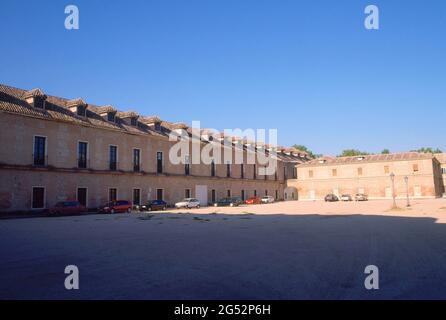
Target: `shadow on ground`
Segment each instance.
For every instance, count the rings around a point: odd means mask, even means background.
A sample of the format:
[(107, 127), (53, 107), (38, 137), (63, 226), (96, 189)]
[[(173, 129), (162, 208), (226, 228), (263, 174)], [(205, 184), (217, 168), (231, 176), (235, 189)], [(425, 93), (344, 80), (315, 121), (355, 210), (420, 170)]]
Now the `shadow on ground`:
[[(75, 217), (42, 218), (0, 221), (0, 299), (240, 299), (446, 299), (446, 224), (436, 223), (435, 219), (368, 215), (254, 215), (250, 214), (232, 215), (211, 214), (207, 215), (153, 213), (141, 215), (94, 215)], [(64, 287), (66, 265), (77, 265), (80, 272), (80, 290), (67, 291)], [(364, 286), (364, 270), (367, 265), (377, 265), (380, 277), (379, 290), (366, 290)]]

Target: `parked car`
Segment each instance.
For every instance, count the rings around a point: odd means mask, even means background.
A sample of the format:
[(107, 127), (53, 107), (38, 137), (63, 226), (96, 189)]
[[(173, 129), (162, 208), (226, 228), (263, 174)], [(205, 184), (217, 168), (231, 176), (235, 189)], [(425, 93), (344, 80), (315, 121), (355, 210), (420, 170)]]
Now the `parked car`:
[(352, 199), (351, 195), (347, 194), (343, 194), (342, 196), (341, 194), (341, 201), (352, 201)]
[(167, 204), (165, 201), (161, 200), (150, 200), (145, 204), (141, 206), (140, 207), (140, 211), (149, 211), (162, 210), (166, 210), (167, 208)]
[(122, 212), (126, 212), (130, 213), (132, 210), (132, 205), (130, 201), (124, 200), (118, 200), (116, 201), (112, 201), (107, 203), (99, 208), (99, 212), (107, 213), (111, 213), (112, 214)]
[(241, 203), (235, 198), (223, 198), (221, 199), (215, 203), (214, 204), (215, 207), (226, 206), (230, 206), (232, 207), (237, 206)]
[(367, 195), (366, 195), (362, 193), (358, 193), (357, 195), (356, 193), (355, 200), (356, 201), (366, 201), (368, 200)]
[(256, 204), (261, 204), (262, 202), (261, 203), (261, 198), (259, 197), (254, 196), (249, 198), (244, 202), (249, 205)]
[(337, 196), (333, 194), (327, 194), (325, 197), (325, 201), (328, 202), (334, 202), (339, 201), (339, 200), (338, 196)]
[(181, 201), (176, 203), (175, 206), (177, 208), (199, 208), (200, 206), (200, 201), (194, 198), (186, 198)]
[(237, 204), (235, 205), (238, 206), (244, 204), (244, 202), (241, 197), (232, 197), (232, 201)]
[(56, 205), (55, 206), (50, 208), (49, 211), (50, 215), (62, 215), (79, 214), (87, 211), (86, 207), (82, 205), (77, 201), (63, 201), (56, 203)]
[(261, 202), (264, 203), (273, 203), (275, 201), (274, 197), (270, 196), (265, 196), (261, 198)]

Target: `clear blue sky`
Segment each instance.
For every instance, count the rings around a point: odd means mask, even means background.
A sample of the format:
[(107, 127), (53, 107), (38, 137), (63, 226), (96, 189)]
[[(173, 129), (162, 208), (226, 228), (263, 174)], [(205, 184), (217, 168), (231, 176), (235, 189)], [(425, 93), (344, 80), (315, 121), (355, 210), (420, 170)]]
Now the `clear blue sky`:
[[(156, 114), (169, 121), (184, 121), (201, 120), (203, 127), (224, 128), (278, 128), (279, 143), (285, 145), (304, 144), (317, 153), (337, 154), (344, 148), (357, 148), (371, 152), (380, 152), (384, 147), (394, 151), (403, 151), (425, 146), (438, 147), (446, 151), (446, 1), (358, 0), (327, 1), (269, 0), (177, 0), (106, 1), (92, 0), (54, 1), (0, 1), (0, 82), (23, 88), (39, 87), (49, 94), (70, 98), (81, 97), (93, 104), (112, 104), (123, 110), (133, 109), (145, 115)], [(364, 28), (364, 9), (367, 4), (376, 4), (380, 9), (380, 31), (369, 31)], [(75, 3), (80, 9), (80, 31), (66, 31), (64, 7)]]

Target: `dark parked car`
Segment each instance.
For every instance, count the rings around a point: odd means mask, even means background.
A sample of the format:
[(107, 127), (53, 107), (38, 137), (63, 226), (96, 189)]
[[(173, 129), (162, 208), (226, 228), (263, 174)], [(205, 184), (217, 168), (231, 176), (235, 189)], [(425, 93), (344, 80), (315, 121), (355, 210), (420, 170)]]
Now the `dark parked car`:
[(58, 202), (55, 206), (49, 209), (49, 213), (52, 215), (62, 215), (79, 214), (87, 211), (86, 207), (82, 205), (77, 201), (61, 201), (63, 202)]
[(162, 210), (166, 210), (167, 208), (167, 204), (165, 201), (161, 200), (152, 200), (150, 201), (144, 205), (140, 206), (140, 211), (149, 211)]
[(232, 201), (237, 204), (235, 205), (238, 206), (244, 204), (244, 202), (241, 197), (232, 197)]
[(237, 198), (223, 198), (221, 199), (215, 203), (214, 204), (215, 207), (224, 206), (232, 206), (230, 207), (238, 206), (240, 203)]
[(112, 214), (122, 212), (126, 212), (130, 213), (132, 209), (132, 205), (130, 201), (124, 200), (119, 200), (115, 201), (112, 201), (107, 203), (101, 207), (100, 206), (99, 212), (107, 213), (111, 213)]
[(334, 202), (339, 201), (339, 199), (336, 195), (332, 194), (329, 194), (325, 196), (325, 201), (328, 202)]

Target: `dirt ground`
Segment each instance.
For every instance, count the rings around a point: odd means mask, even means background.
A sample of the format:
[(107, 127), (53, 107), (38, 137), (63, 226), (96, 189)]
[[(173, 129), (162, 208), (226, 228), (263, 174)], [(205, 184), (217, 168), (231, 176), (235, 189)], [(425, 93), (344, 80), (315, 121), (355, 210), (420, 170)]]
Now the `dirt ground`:
[[(296, 215), (309, 214), (332, 215), (350, 215), (355, 214), (377, 215), (419, 217), (431, 217), (437, 219), (440, 224), (446, 222), (446, 198), (440, 199), (412, 199), (409, 201), (410, 207), (407, 207), (407, 200), (397, 199), (397, 209), (392, 209), (393, 204), (393, 200), (378, 200), (359, 202), (352, 201), (348, 202), (299, 201), (279, 202), (270, 204), (254, 205), (245, 205), (238, 207), (208, 207), (197, 209), (185, 210), (181, 210), (189, 213), (200, 214), (231, 214), (250, 213), (258, 215), (276, 213), (274, 214)], [(172, 213), (179, 211), (173, 210)]]
[[(291, 202), (233, 208), (204, 208), (195, 210), (137, 214), (125, 214), (0, 220), (0, 299), (298, 299), (446, 299), (446, 199), (414, 201), (412, 208), (389, 211), (391, 201), (375, 201), (352, 203)], [(67, 265), (75, 265), (79, 268), (80, 290), (66, 290), (64, 269)], [(366, 290), (364, 268), (372, 264), (379, 268), (379, 290)], [(398, 203), (403, 208), (404, 200)]]

